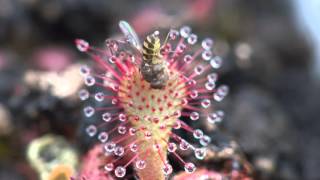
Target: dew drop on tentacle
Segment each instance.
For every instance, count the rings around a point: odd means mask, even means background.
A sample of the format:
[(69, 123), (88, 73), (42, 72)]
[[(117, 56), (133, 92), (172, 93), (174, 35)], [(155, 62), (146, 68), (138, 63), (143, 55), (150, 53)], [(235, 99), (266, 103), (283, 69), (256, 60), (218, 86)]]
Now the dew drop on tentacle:
[(90, 68), (86, 65), (82, 65), (80, 68), (80, 75), (84, 77), (88, 76), (89, 74), (90, 76)]
[(191, 120), (195, 121), (199, 119), (200, 118), (200, 114), (197, 112), (191, 112), (190, 117)]
[(124, 148), (121, 146), (116, 146), (114, 149), (114, 155), (119, 156), (123, 156), (124, 154)]
[(171, 142), (171, 143), (168, 144), (167, 148), (169, 152), (175, 152), (177, 148), (177, 145), (176, 144)]
[(112, 117), (111, 113), (107, 112), (105, 113), (103, 113), (102, 116), (102, 120), (106, 122), (107, 122), (111, 121)]
[(203, 137), (203, 131), (199, 129), (197, 129), (193, 131), (193, 135), (195, 139), (199, 139)]
[(95, 83), (95, 78), (89, 75), (85, 77), (84, 80), (85, 85), (89, 87), (94, 85)]
[(179, 32), (176, 30), (170, 30), (169, 34), (169, 38), (172, 40), (174, 40), (178, 38), (179, 36)]
[(208, 75), (207, 76), (208, 81), (212, 83), (216, 83), (218, 79), (218, 75), (216, 73), (212, 73)]
[(104, 100), (104, 96), (103, 92), (100, 92), (96, 93), (94, 97), (96, 101), (101, 102)]

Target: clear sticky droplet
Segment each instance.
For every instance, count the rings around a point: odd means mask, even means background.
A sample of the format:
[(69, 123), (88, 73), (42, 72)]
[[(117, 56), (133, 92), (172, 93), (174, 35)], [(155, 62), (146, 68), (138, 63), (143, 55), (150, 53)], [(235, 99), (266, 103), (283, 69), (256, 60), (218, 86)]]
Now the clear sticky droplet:
[(202, 59), (206, 61), (209, 61), (210, 60), (212, 56), (212, 52), (210, 50), (206, 50), (202, 52)]
[(124, 113), (120, 113), (119, 116), (119, 120), (123, 122), (125, 122), (127, 119), (127, 117)]
[(193, 90), (191, 91), (189, 96), (193, 99), (196, 99), (197, 98), (199, 94), (197, 90)]
[(102, 115), (102, 120), (106, 122), (107, 122), (111, 121), (112, 117), (111, 113), (107, 112), (103, 114)]
[(112, 163), (107, 163), (104, 167), (105, 170), (109, 172), (113, 170), (114, 168), (114, 164)]
[(208, 99), (203, 99), (201, 102), (201, 106), (206, 109), (206, 108), (210, 107), (211, 103), (212, 102)]
[(130, 143), (130, 150), (133, 152), (137, 152), (138, 148), (138, 145), (136, 143), (132, 143), (131, 145)]
[(203, 131), (201, 129), (197, 129), (193, 131), (193, 135), (195, 139), (199, 139), (203, 137)]
[(113, 142), (109, 142), (105, 144), (104, 147), (105, 151), (108, 153), (112, 153), (114, 150), (116, 146), (117, 145)]
[(114, 155), (119, 156), (123, 156), (124, 154), (124, 148), (121, 146), (116, 146), (114, 149)]
[(184, 151), (188, 149), (189, 149), (190, 145), (186, 140), (181, 140), (180, 145), (179, 143), (179, 148)]
[(207, 153), (207, 149), (205, 148), (196, 148), (194, 151), (195, 157), (200, 160), (203, 160)]
[(226, 96), (228, 94), (229, 90), (228, 86), (224, 85), (222, 85), (218, 87), (217, 90), (213, 95), (214, 100), (216, 100), (218, 102), (222, 101)]
[(138, 169), (144, 169), (146, 166), (146, 162), (143, 160), (137, 160), (135, 164)]
[(81, 52), (85, 52), (88, 51), (89, 47), (89, 43), (87, 41), (80, 39), (76, 39), (75, 43), (76, 41), (76, 45), (77, 49)]
[(169, 152), (175, 152), (177, 148), (177, 145), (174, 143), (169, 143), (167, 148)]
[(108, 139), (108, 137), (109, 137), (107, 132), (101, 132), (100, 134), (99, 132), (98, 139), (101, 143), (105, 143)]
[(104, 100), (104, 96), (103, 92), (99, 92), (95, 94), (95, 100), (99, 102), (102, 102)]
[(208, 81), (212, 83), (216, 83), (218, 79), (218, 77), (217, 73), (212, 73), (207, 76)]
[(197, 112), (191, 112), (190, 117), (191, 120), (195, 121), (199, 119), (200, 118), (200, 114)]
[(86, 117), (90, 117), (94, 115), (95, 111), (93, 107), (92, 106), (88, 106), (83, 109), (83, 110)]
[(204, 71), (204, 69), (202, 65), (198, 65), (194, 68), (194, 72), (198, 75), (202, 74)]
[(217, 110), (217, 111), (210, 114), (209, 115), (207, 119), (209, 123), (213, 124), (218, 123), (220, 123), (223, 119), (225, 114), (224, 113), (222, 110)]
[(223, 62), (221, 57), (217, 56), (216, 56), (210, 60), (210, 66), (211, 64), (212, 68), (217, 69), (221, 67), (222, 66), (222, 62)]
[(214, 89), (216, 85), (215, 83), (210, 82), (206, 82), (205, 84), (205, 88), (210, 91)]
[(191, 32), (191, 28), (188, 26), (183, 26), (180, 30), (180, 35), (184, 38), (188, 38)]
[(84, 82), (86, 86), (90, 86), (89, 87), (94, 85), (95, 83), (95, 78), (89, 75), (85, 77)]
[(209, 136), (205, 135), (200, 139), (200, 144), (203, 146), (208, 146), (211, 141), (211, 138)]
[(90, 73), (90, 68), (86, 65), (82, 65), (80, 68), (80, 75), (84, 77), (88, 76)]
[(129, 130), (129, 134), (132, 136), (136, 134), (137, 130), (136, 128), (130, 127)]
[(122, 134), (126, 134), (127, 130), (128, 129), (124, 126), (120, 125), (118, 128), (118, 133), (124, 135)]
[(95, 136), (97, 132), (97, 129), (95, 125), (89, 125), (86, 129), (86, 133), (91, 137)]
[(170, 30), (169, 35), (170, 39), (173, 40), (177, 39), (178, 35), (179, 37), (179, 32), (176, 30)]
[(82, 100), (83, 101), (88, 99), (89, 97), (89, 92), (85, 89), (81, 89), (78, 93), (78, 95), (81, 101)]
[(114, 172), (116, 177), (121, 178), (125, 176), (126, 174), (126, 168), (122, 166), (118, 166), (115, 170)]
[(196, 34), (191, 34), (188, 38), (187, 40), (190, 45), (194, 45), (197, 41), (198, 38)]
[(188, 173), (192, 173), (196, 170), (196, 166), (192, 163), (188, 162), (190, 163), (186, 163), (184, 166), (185, 171)]
[(171, 165), (167, 163), (166, 163), (163, 168), (163, 172), (165, 176), (166, 175), (167, 176), (171, 174), (173, 170)]
[(189, 64), (192, 60), (193, 59), (191, 55), (187, 54), (188, 55), (185, 55), (183, 59), (185, 63)]
[(206, 50), (210, 50), (212, 48), (213, 44), (213, 40), (210, 38), (205, 38), (202, 42), (201, 44), (204, 49)]

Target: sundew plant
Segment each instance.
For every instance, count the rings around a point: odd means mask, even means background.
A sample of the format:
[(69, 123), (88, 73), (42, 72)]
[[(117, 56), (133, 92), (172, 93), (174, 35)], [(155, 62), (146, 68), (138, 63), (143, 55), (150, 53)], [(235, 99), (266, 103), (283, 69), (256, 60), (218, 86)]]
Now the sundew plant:
[[(190, 27), (184, 26), (177, 30), (171, 29), (167, 32), (154, 31), (147, 36), (142, 43), (131, 26), (126, 21), (120, 21), (119, 26), (123, 36), (117, 39), (107, 39), (103, 48), (95, 48), (83, 39), (77, 39), (76, 44), (79, 51), (87, 53), (96, 63), (94, 67), (82, 66), (80, 72), (87, 87), (95, 86), (97, 88), (82, 89), (79, 94), (81, 100), (93, 99), (104, 106), (96, 106), (90, 105), (83, 108), (84, 114), (89, 118), (93, 116), (100, 116), (101, 122), (97, 124), (91, 124), (86, 127), (86, 133), (91, 137), (97, 137), (102, 144), (104, 155), (113, 158), (103, 164), (101, 170), (120, 178), (125, 177), (129, 166), (134, 168), (137, 175), (142, 179), (166, 179), (173, 171), (173, 167), (167, 159), (168, 155), (174, 156), (175, 164), (179, 164), (188, 173), (193, 173), (196, 169), (194, 162), (185, 161), (181, 155), (181, 151), (192, 151), (197, 160), (202, 160), (206, 155), (206, 146), (211, 142), (211, 138), (200, 129), (196, 129), (189, 125), (194, 121), (207, 121), (211, 123), (219, 122), (224, 117), (224, 112), (213, 107), (213, 103), (222, 101), (228, 93), (228, 87), (224, 85), (216, 86), (218, 76), (214, 71), (222, 66), (222, 59), (214, 54), (212, 50), (214, 43), (212, 39), (206, 38), (198, 43), (198, 36), (192, 32)], [(192, 136), (196, 141), (190, 142), (177, 134), (182, 130), (187, 136)], [(91, 93), (92, 89), (96, 91)]]

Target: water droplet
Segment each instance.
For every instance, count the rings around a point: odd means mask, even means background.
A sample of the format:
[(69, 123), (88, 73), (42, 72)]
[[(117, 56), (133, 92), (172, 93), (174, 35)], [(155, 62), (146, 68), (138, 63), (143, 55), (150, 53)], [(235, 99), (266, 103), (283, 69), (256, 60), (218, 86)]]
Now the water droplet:
[(89, 43), (87, 41), (80, 39), (76, 39), (76, 45), (77, 49), (81, 52), (84, 52), (88, 51), (89, 47)]
[(169, 143), (167, 148), (169, 152), (175, 152), (177, 148), (177, 145), (174, 143)]
[(83, 109), (83, 110), (86, 117), (90, 117), (94, 115), (95, 111), (93, 107), (92, 106), (88, 106)]
[(169, 36), (171, 40), (175, 40), (179, 35), (179, 32), (176, 30), (170, 30), (169, 35)]
[(112, 153), (114, 150), (116, 146), (117, 145), (113, 142), (108, 142), (110, 143), (106, 143), (104, 146), (105, 151), (108, 153)]
[(97, 129), (95, 125), (89, 125), (86, 129), (86, 133), (91, 137), (94, 137), (92, 136), (96, 135), (97, 131)]
[(202, 74), (204, 71), (204, 67), (203, 69), (202, 65), (198, 65), (194, 68), (194, 72), (198, 75)]
[(121, 126), (118, 127), (118, 133), (123, 135), (124, 134), (127, 132), (127, 128), (126, 127), (121, 125)]
[(109, 172), (113, 170), (114, 168), (114, 164), (112, 163), (107, 163), (104, 167), (105, 170)]
[(206, 155), (207, 151), (206, 148), (197, 148), (194, 150), (195, 156), (196, 158), (200, 160), (203, 160)]
[(196, 34), (191, 34), (188, 38), (187, 40), (189, 44), (194, 45), (197, 41), (198, 38)]
[(124, 154), (124, 148), (121, 146), (116, 146), (114, 149), (114, 155), (119, 156), (123, 156)]
[(171, 174), (173, 170), (171, 165), (167, 163), (166, 163), (163, 168), (163, 173), (167, 176)]
[(107, 122), (111, 121), (112, 117), (111, 113), (107, 112), (103, 114), (102, 113), (102, 117), (103, 121)]
[(204, 99), (201, 101), (201, 105), (203, 108), (207, 108), (210, 107), (211, 103), (212, 102), (208, 99)]
[(190, 117), (191, 120), (195, 121), (199, 119), (200, 118), (200, 114), (197, 112), (191, 112)]
[(201, 44), (204, 49), (206, 50), (210, 50), (212, 48), (213, 44), (213, 40), (210, 38), (205, 38), (202, 42)]
[(146, 166), (146, 162), (143, 160), (137, 160), (135, 164), (138, 169), (144, 169)]
[(118, 166), (115, 170), (114, 172), (116, 177), (117, 177), (121, 178), (125, 176), (126, 172), (126, 171), (125, 167), (121, 166)]
[(113, 104), (114, 105), (118, 103), (118, 99), (114, 98), (111, 100), (112, 105)]
[(103, 92), (99, 92), (95, 94), (95, 100), (99, 102), (102, 102), (104, 100), (104, 96)]
[(94, 85), (95, 83), (95, 78), (89, 75), (85, 77), (84, 82), (86, 86), (90, 86), (89, 87)]
[(202, 146), (206, 146), (211, 142), (211, 138), (209, 136), (205, 135), (200, 139), (200, 143)]
[(107, 132), (101, 132), (100, 134), (99, 132), (98, 139), (101, 143), (105, 143), (108, 139), (108, 137), (109, 137)]
[(187, 141), (182, 139), (179, 145), (179, 148), (182, 150), (187, 150), (190, 146), (190, 145)]
[(80, 75), (84, 77), (88, 76), (90, 73), (90, 68), (88, 66), (84, 65), (83, 64), (80, 68)]
[(188, 26), (183, 26), (180, 30), (180, 34), (183, 38), (187, 38), (190, 34), (191, 32), (191, 28)]
[(193, 134), (194, 138), (199, 139), (203, 137), (203, 131), (201, 129), (197, 129), (193, 131)]
[(108, 58), (108, 61), (112, 64), (114, 64), (116, 62), (117, 58), (114, 56), (112, 56)]
[(78, 93), (80, 100), (82, 100), (83, 101), (88, 99), (89, 97), (89, 92), (85, 89), (81, 89)]
[(186, 163), (184, 166), (185, 171), (188, 173), (193, 173), (196, 169), (195, 165), (193, 163), (189, 162), (190, 163)]
[(218, 87), (216, 92), (213, 94), (213, 98), (218, 102), (222, 101), (228, 93), (229, 91), (229, 90), (228, 86), (224, 85), (222, 85)]
[(216, 83), (217, 79), (218, 79), (218, 75), (216, 73), (212, 73), (207, 76), (208, 81), (212, 83)]
[(210, 50), (206, 50), (202, 52), (202, 56), (203, 60), (207, 61), (211, 59), (212, 55), (212, 52)]
[(222, 62), (223, 62), (221, 57), (217, 56), (216, 56), (210, 60), (210, 64), (212, 67), (213, 68), (217, 69), (221, 67), (222, 66)]

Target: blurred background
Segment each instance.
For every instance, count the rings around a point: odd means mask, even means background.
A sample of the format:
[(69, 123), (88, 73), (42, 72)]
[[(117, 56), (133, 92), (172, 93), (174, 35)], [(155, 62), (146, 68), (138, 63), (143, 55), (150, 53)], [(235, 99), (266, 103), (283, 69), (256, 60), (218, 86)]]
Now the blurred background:
[(45, 142), (49, 142), (56, 138), (60, 146), (75, 152), (72, 156), (66, 155), (70, 164), (76, 164), (77, 158), (87, 150), (88, 140), (83, 132), (83, 124), (82, 105), (77, 97), (77, 92), (83, 84), (78, 72), (80, 62), (90, 62), (85, 55), (78, 52), (74, 46), (74, 38), (83, 38), (96, 45), (101, 45), (106, 38), (119, 34), (118, 20), (127, 20), (141, 37), (157, 28), (164, 29), (179, 27), (183, 25), (190, 25), (200, 38), (213, 37), (215, 41), (215, 53), (224, 57), (224, 66), (220, 71), (221, 81), (231, 87), (231, 94), (221, 106), (226, 111), (226, 117), (222, 125), (223, 132), (238, 143), (245, 157), (251, 165), (256, 179), (284, 179), (288, 180), (301, 179), (311, 180), (320, 178), (319, 168), (320, 164), (320, 123), (319, 119), (320, 97), (320, 1), (316, 0), (196, 0), (183, 1), (173, 0), (152, 1), (142, 0), (131, 1), (83, 0), (0, 0), (0, 180), (38, 179), (39, 168), (31, 167), (32, 159), (27, 153), (28, 145), (34, 140), (50, 133)]

